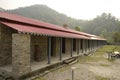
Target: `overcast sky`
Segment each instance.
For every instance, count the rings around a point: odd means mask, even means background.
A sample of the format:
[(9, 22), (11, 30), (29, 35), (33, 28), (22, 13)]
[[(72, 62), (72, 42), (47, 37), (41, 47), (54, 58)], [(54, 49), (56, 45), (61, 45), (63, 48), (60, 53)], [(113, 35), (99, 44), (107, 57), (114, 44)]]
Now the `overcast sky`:
[(103, 12), (110, 13), (118, 18), (120, 18), (120, 0), (0, 0), (0, 7), (6, 9), (15, 9), (15, 8), (28, 6), (36, 4), (42, 4), (46, 5), (51, 8), (61, 13), (63, 13), (67, 15), (68, 16), (79, 19), (92, 19), (96, 17), (98, 15), (102, 14)]

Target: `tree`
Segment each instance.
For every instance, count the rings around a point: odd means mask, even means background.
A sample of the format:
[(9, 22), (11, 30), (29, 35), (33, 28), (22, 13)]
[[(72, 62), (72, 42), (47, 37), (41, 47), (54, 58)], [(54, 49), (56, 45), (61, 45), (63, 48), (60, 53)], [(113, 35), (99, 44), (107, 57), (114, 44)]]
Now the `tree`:
[(104, 38), (107, 38), (107, 30), (105, 28), (103, 31), (102, 29), (100, 36)]
[(80, 27), (78, 26), (76, 26), (75, 29), (76, 31), (80, 31)]
[(115, 32), (112, 37), (114, 42), (120, 42), (120, 33), (119, 32)]

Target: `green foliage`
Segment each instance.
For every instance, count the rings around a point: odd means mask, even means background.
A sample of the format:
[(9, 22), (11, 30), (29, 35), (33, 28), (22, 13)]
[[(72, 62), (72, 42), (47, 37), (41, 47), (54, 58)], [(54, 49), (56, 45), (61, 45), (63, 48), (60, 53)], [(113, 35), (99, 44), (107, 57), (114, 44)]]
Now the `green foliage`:
[(80, 31), (80, 27), (78, 26), (76, 26), (75, 29), (76, 31)]
[(46, 79), (42, 77), (40, 77), (38, 78), (33, 80), (46, 80)]
[[(59, 13), (52, 9), (44, 5), (32, 5), (34, 6), (23, 7), (25, 8), (20, 8), (13, 10), (9, 10), (5, 11), (8, 12), (20, 15), (31, 18), (39, 20), (50, 23), (57, 25), (63, 26), (64, 23), (67, 23), (70, 29), (71, 28), (79, 31), (83, 31), (91, 34), (99, 35), (107, 39), (109, 40), (107, 41), (118, 41), (120, 40), (116, 39), (115, 33), (115, 32), (119, 32), (120, 34), (120, 21), (109, 13), (108, 14), (104, 13), (99, 16), (98, 16), (92, 20), (78, 20), (67, 16), (63, 14)], [(79, 28), (80, 25), (80, 30)], [(115, 39), (111, 39), (114, 38), (115, 38)], [(79, 27), (76, 27), (77, 26)]]
[(100, 76), (96, 76), (96, 80), (108, 80), (110, 79)]
[(107, 39), (109, 40), (107, 41), (111, 41), (112, 37), (112, 34), (117, 31), (120, 30), (120, 21), (109, 13), (110, 14), (103, 13), (102, 15), (98, 16), (94, 19), (90, 21), (86, 24), (87, 25), (83, 27), (85, 28), (84, 31), (92, 34), (99, 35)]
[(0, 11), (4, 11), (4, 9), (0, 8)]
[[(101, 48), (94, 52), (91, 52), (94, 54), (91, 56), (85, 56), (80, 58), (79, 63), (83, 63), (92, 62), (90, 61), (94, 62), (103, 60), (107, 60), (107, 58), (105, 57), (103, 57), (103, 55), (107, 55), (107, 52), (111, 52), (115, 49), (117, 50), (115, 51), (120, 51), (120, 46), (116, 46), (106, 45), (102, 47)], [(102, 66), (106, 66), (106, 67), (111, 65), (105, 64), (99, 64)]]
[(73, 26), (78, 26), (76, 25), (84, 24), (85, 21), (81, 20), (78, 20), (67, 16), (63, 14), (59, 13), (52, 9), (44, 5), (32, 5), (34, 6), (23, 7), (25, 8), (20, 8), (12, 10), (8, 10), (5, 12), (13, 13), (19, 15), (25, 16), (26, 17), (35, 19), (50, 23), (57, 25), (63, 26), (64, 23), (69, 24), (67, 25), (71, 28), (73, 28)]
[(107, 36), (107, 30), (105, 28), (103, 31), (102, 29), (100, 36), (104, 38), (108, 37)]
[(109, 64), (104, 64), (106, 63), (102, 64), (101, 62), (100, 66), (107, 67), (112, 66)]
[(113, 36), (112, 37), (114, 42), (120, 42), (120, 32), (114, 32)]

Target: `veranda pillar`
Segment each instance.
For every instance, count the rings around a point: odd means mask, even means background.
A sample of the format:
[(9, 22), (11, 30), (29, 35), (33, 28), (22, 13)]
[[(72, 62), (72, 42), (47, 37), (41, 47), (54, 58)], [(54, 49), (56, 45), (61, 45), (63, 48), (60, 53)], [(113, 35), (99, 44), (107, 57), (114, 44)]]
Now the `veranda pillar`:
[(30, 35), (22, 34), (12, 34), (12, 71), (13, 73), (16, 77), (19, 76), (23, 75), (30, 72), (31, 71), (30, 60), (30, 53), (31, 49), (30, 46), (31, 40)]

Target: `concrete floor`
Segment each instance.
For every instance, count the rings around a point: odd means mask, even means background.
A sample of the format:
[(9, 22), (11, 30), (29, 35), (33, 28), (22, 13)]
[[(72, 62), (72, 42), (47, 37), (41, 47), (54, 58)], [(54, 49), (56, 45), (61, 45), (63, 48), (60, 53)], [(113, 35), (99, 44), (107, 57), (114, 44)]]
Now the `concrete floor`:
[[(69, 58), (71, 58), (70, 55), (71, 54), (62, 54), (62, 60), (59, 60), (59, 56), (55, 57), (51, 57), (51, 64), (48, 64), (48, 60), (47, 59), (43, 61), (39, 62), (35, 62), (35, 61), (31, 63), (31, 67), (32, 71), (37, 70), (43, 68), (47, 66), (49, 66), (53, 64), (58, 63)], [(73, 57), (74, 57), (78, 56), (77, 53), (73, 53)]]
[[(70, 54), (62, 54), (62, 60), (59, 60), (59, 55), (56, 57), (51, 57), (51, 64), (48, 64), (48, 60), (47, 59), (43, 61), (39, 62), (34, 61), (32, 62), (31, 63), (31, 69), (32, 71), (37, 70), (43, 68), (47, 66), (49, 66), (53, 64), (58, 63), (66, 59), (71, 58)], [(0, 69), (10, 72), (12, 72), (12, 64), (8, 64), (10, 65), (1, 66)], [(74, 57), (78, 56), (76, 52), (73, 52), (73, 57)]]
[(1, 66), (0, 69), (4, 70), (8, 72), (12, 72), (12, 64), (8, 64), (10, 65)]

